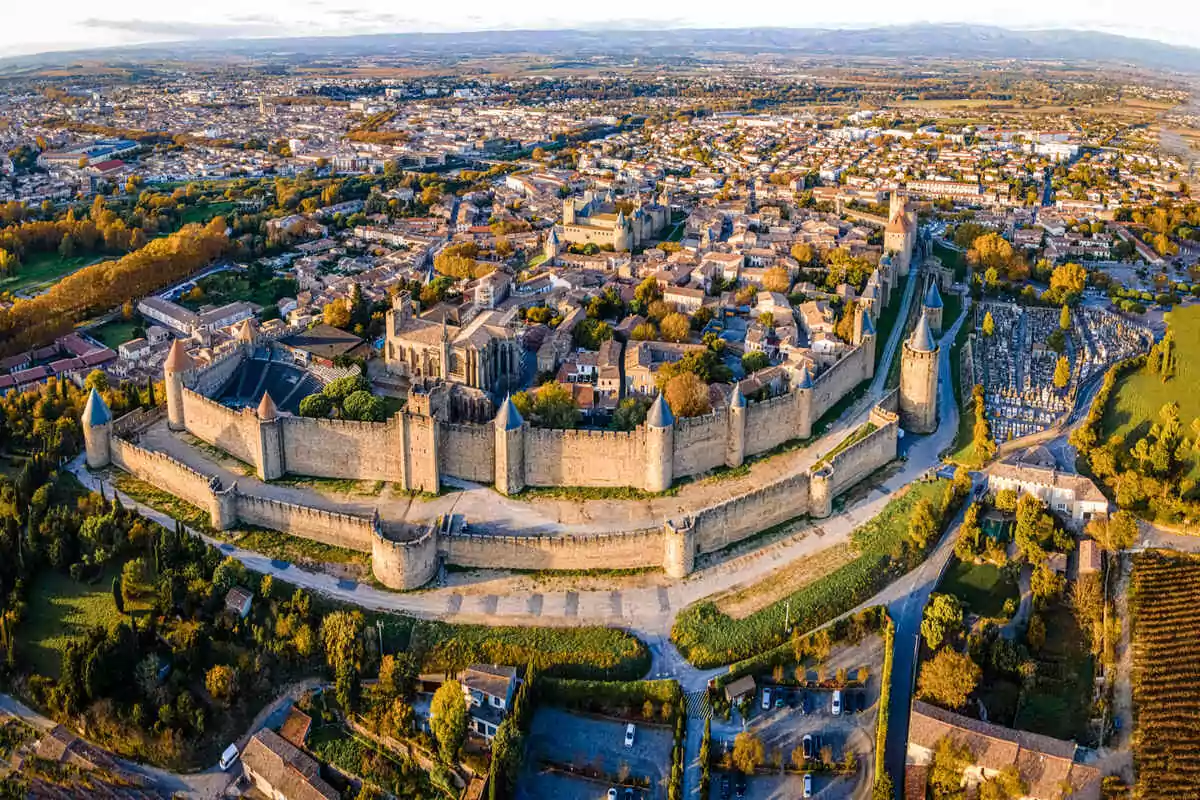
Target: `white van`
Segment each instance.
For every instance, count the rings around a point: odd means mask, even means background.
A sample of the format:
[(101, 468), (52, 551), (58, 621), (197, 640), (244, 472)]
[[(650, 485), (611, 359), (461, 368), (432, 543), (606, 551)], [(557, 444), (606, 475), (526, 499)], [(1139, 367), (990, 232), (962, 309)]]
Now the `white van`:
[(840, 690), (834, 690), (832, 697), (831, 707), (831, 711), (834, 716), (839, 716), (842, 712), (842, 695)]
[(627, 748), (632, 748), (635, 736), (635, 727), (633, 723), (628, 723), (626, 727), (624, 739), (624, 746)]
[(236, 744), (230, 744), (227, 749), (223, 752), (219, 762), (219, 766), (222, 771), (227, 771), (239, 757), (239, 751)]

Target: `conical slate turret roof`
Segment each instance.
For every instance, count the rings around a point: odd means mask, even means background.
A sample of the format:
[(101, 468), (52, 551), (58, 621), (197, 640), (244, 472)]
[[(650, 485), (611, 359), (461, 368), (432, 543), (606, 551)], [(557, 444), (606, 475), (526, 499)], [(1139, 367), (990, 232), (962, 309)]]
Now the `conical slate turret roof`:
[(674, 423), (674, 418), (670, 408), (663, 394), (659, 393), (650, 409), (646, 418), (646, 423), (647, 427), (662, 428), (671, 427)]
[(513, 403), (510, 394), (505, 399), (498, 411), (495, 420), (495, 425), (497, 429), (508, 431), (520, 429), (523, 424), (523, 418)]
[(918, 323), (913, 333), (908, 342), (908, 346), (913, 350), (919, 352), (932, 352), (937, 348), (925, 313), (922, 312)]
[(175, 339), (173, 342), (165, 363), (166, 370), (170, 372), (183, 372), (192, 368), (193, 364), (192, 359), (188, 355), (181, 339)]
[(870, 314), (866, 309), (863, 309), (862, 314), (862, 319), (861, 328), (864, 335), (868, 334), (872, 335), (876, 335), (876, 330)]
[(277, 408), (268, 391), (264, 392), (257, 409), (257, 415), (261, 420), (266, 421), (274, 420), (278, 415)]
[(730, 408), (744, 408), (746, 404), (745, 398), (740, 389), (740, 384), (735, 383), (730, 399), (729, 404)]
[(90, 393), (83, 412), (82, 419), (84, 425), (95, 427), (109, 423), (112, 418), (111, 413), (102, 397), (94, 387)]
[(938, 289), (936, 282), (931, 282), (925, 296), (923, 305), (927, 308), (943, 308), (943, 303), (942, 298)]
[(796, 388), (799, 389), (809, 389), (813, 388), (812, 378), (807, 363), (802, 365), (797, 381)]

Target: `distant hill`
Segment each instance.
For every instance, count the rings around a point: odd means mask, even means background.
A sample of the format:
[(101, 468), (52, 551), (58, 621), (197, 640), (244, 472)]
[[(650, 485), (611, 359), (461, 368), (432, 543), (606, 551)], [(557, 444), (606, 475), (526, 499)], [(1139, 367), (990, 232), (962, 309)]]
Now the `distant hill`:
[(574, 59), (603, 55), (685, 57), (705, 53), (770, 53), (859, 58), (864, 57), (1052, 60), (1056, 61), (1129, 64), (1149, 68), (1200, 74), (1200, 49), (1110, 34), (1064, 29), (1018, 31), (992, 26), (927, 24), (856, 29), (749, 28), (741, 29), (621, 29), (618, 21), (608, 30), (534, 30), (445, 33), (405, 33), (352, 36), (194, 41), (56, 53), (0, 59), (0, 68), (13, 69), (65, 64), (81, 58), (128, 62), (185, 58), (259, 57), (293, 58), (348, 55), (490, 55), (527, 52), (570, 54)]

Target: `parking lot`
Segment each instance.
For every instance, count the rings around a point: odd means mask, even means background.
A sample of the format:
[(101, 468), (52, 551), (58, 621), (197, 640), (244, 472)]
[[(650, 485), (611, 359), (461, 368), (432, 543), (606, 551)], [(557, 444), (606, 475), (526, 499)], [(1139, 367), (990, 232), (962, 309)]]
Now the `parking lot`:
[[(827, 800), (851, 797), (857, 784), (866, 777), (873, 757), (874, 737), (880, 687), (878, 670), (882, 660), (882, 640), (874, 635), (858, 645), (834, 649), (825, 663), (826, 674), (832, 675), (842, 668), (853, 676), (859, 667), (867, 666), (868, 676), (865, 687), (843, 690), (841, 714), (832, 714), (832, 690), (772, 686), (768, 676), (759, 684), (749, 717), (744, 723), (735, 711), (730, 722), (713, 718), (712, 733), (722, 747), (732, 749), (735, 736), (743, 730), (753, 733), (763, 742), (767, 764), (791, 765), (792, 752), (809, 736), (813, 761), (820, 762), (822, 748), (828, 747), (833, 761), (841, 763), (847, 750), (854, 752), (858, 762), (858, 771), (854, 776), (838, 777), (814, 774), (813, 796)], [(748, 778), (744, 797), (750, 800), (778, 800), (802, 797), (802, 776), (782, 774), (773, 775), (759, 774)], [(713, 798), (722, 798), (718, 780)], [(736, 798), (736, 783), (734, 779), (730, 795)], [(813, 681), (819, 676), (811, 669), (808, 676)]]
[[(528, 755), (517, 788), (517, 800), (605, 800), (608, 789), (616, 785), (612, 780), (596, 780), (545, 769), (546, 761), (594, 769), (605, 775), (615, 777), (625, 775), (650, 779), (650, 790), (637, 789), (633, 796), (639, 800), (662, 800), (666, 798), (666, 780), (669, 775), (673, 734), (669, 727), (637, 724), (634, 745), (630, 749), (624, 746), (625, 723), (576, 714), (554, 708), (542, 707), (536, 712), (531, 726)], [(619, 800), (625, 800), (624, 788), (620, 789)]]

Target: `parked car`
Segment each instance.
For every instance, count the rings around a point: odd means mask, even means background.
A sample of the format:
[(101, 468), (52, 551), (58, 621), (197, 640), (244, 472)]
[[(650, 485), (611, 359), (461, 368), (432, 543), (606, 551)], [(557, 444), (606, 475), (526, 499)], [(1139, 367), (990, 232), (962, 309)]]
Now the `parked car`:
[(806, 760), (813, 758), (814, 751), (813, 744), (813, 738), (810, 734), (805, 734), (802, 739), (802, 749), (803, 755)]
[(813, 790), (812, 785), (812, 775), (809, 773), (805, 773), (803, 781), (803, 798), (811, 798)]
[(624, 746), (627, 748), (632, 748), (635, 737), (635, 725), (632, 723), (628, 723), (626, 727), (624, 739)]
[(739, 773), (735, 780), (735, 794), (736, 798), (745, 798), (747, 787), (747, 781), (744, 774)]
[(236, 744), (230, 744), (223, 753), (219, 762), (219, 768), (223, 771), (227, 771), (239, 757), (239, 751)]
[(608, 790), (607, 796), (607, 800), (618, 800), (618, 789), (614, 787)]
[(769, 687), (763, 689), (762, 696), (761, 707), (764, 711), (771, 707), (771, 690)]
[(730, 779), (728, 775), (723, 775), (721, 783), (721, 796), (722, 800), (729, 800), (731, 789)]
[(834, 690), (831, 703), (831, 713), (835, 716), (841, 715), (842, 711), (842, 695), (840, 690)]
[(775, 708), (780, 709), (785, 706), (786, 700), (782, 690), (777, 690), (775, 700)]

